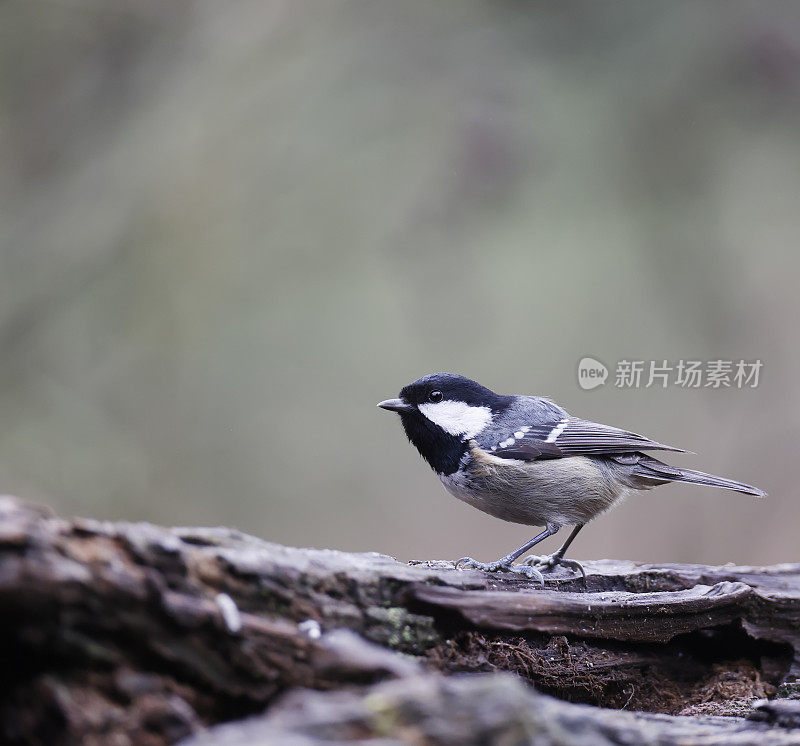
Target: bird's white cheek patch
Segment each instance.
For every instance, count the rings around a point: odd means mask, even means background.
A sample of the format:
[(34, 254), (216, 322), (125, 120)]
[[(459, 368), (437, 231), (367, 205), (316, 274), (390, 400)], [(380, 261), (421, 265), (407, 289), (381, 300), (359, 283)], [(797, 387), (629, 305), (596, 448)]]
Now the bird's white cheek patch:
[(472, 438), (482, 431), (490, 421), (492, 416), (491, 410), (484, 406), (473, 406), (464, 402), (454, 401), (441, 401), (443, 402), (419, 404), (418, 409), (424, 416), (450, 434), (467, 438)]

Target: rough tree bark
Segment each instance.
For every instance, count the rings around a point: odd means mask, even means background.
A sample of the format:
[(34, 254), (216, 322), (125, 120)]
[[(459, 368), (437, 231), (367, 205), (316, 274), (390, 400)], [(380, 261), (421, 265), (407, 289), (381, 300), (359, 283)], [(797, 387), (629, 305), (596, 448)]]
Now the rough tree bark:
[(551, 744), (660, 743), (800, 744), (800, 564), (760, 568), (636, 564), (609, 560), (587, 563), (586, 589), (567, 571), (549, 576), (545, 590), (518, 576), (457, 570), (448, 561), (406, 565), (384, 555), (287, 548), (223, 528), (174, 528), (62, 518), (11, 498), (0, 498), (0, 741), (13, 744), (174, 744), (298, 744), (351, 741), (460, 744), (497, 742)]

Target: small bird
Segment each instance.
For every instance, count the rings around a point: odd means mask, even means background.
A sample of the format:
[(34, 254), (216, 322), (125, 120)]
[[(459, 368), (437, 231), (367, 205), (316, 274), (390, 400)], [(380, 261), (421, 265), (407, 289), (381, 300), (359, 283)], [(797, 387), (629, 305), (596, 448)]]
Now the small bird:
[[(763, 498), (767, 493), (747, 484), (693, 470), (672, 467), (644, 452), (653, 450), (687, 452), (649, 439), (635, 433), (574, 417), (548, 398), (532, 396), (500, 395), (466, 377), (448, 373), (436, 373), (424, 376), (401, 389), (399, 398), (379, 402), (378, 407), (399, 413), (407, 437), (439, 477), (446, 490), (459, 499), (495, 517), (514, 523), (544, 527), (543, 531), (522, 546), (497, 561), (484, 563), (467, 556), (457, 561), (455, 565), (483, 570), (516, 572), (544, 583), (540, 569), (551, 569), (560, 564), (586, 575), (580, 564), (563, 556), (583, 525), (619, 503), (632, 490), (644, 490), (673, 481), (720, 487)], [(575, 526), (563, 545), (552, 555), (527, 557), (522, 564), (513, 564), (521, 555), (568, 524)]]

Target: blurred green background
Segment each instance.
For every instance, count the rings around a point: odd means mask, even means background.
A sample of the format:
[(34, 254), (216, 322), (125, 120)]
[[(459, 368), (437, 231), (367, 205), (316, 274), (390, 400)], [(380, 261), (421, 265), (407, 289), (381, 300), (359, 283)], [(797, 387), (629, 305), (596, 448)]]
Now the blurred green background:
[[(547, 394), (575, 413), (692, 449), (672, 461), (756, 484), (771, 493), (767, 501), (702, 487), (669, 486), (638, 495), (588, 528), (574, 545), (574, 556), (666, 561), (761, 563), (800, 560), (798, 337), (800, 214), (800, 2), (426, 2), (190, 0), (5, 0), (0, 15), (0, 488), (71, 514), (183, 524), (229, 524), (277, 542), (385, 552), (404, 558), (497, 557), (531, 537), (532, 529), (498, 521), (452, 499), (406, 441), (396, 417), (374, 407), (424, 372), (460, 371), (501, 392)], [(762, 359), (757, 389), (615, 389), (613, 366), (620, 359)], [(585, 392), (576, 385), (576, 362), (588, 354), (612, 367), (606, 386)]]

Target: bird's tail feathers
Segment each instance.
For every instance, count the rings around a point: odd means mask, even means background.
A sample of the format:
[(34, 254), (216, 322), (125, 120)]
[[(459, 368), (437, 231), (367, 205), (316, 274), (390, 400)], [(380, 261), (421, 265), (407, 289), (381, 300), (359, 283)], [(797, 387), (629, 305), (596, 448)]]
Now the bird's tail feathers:
[(731, 490), (758, 497), (764, 497), (768, 494), (760, 489), (751, 485), (733, 480), (694, 470), (675, 467), (670, 466), (654, 458), (644, 455), (634, 469), (634, 474), (639, 478), (661, 484), (672, 481), (682, 482), (717, 487)]

